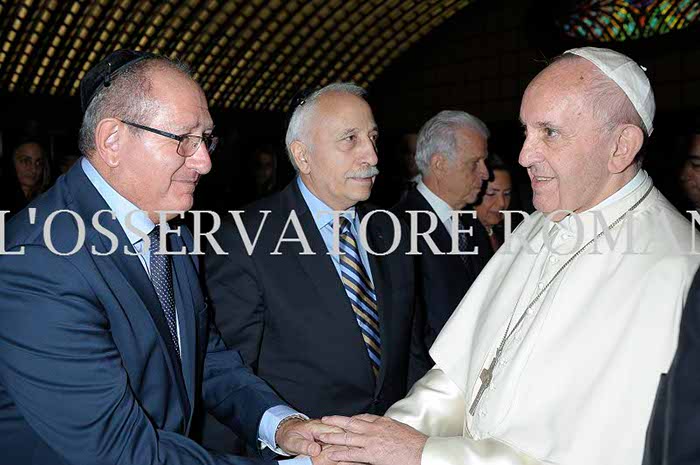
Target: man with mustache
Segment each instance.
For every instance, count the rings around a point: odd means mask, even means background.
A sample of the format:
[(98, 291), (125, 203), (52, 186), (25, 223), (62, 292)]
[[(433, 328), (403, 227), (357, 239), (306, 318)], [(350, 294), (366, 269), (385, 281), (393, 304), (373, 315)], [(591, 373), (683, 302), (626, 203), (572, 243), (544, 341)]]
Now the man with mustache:
[[(407, 255), (408, 232), (385, 212), (374, 212), (363, 202), (369, 198), (376, 176), (378, 129), (363, 89), (348, 83), (334, 83), (314, 92), (294, 108), (286, 136), (286, 148), (298, 175), (282, 192), (247, 206), (239, 222), (225, 223), (215, 236), (227, 256), (208, 250), (205, 260), (206, 284), (218, 325), (228, 345), (241, 351), (244, 359), (289, 404), (312, 417), (333, 413), (356, 414), (363, 412), (383, 414), (390, 405), (406, 394), (412, 332), (414, 285), (412, 257)], [(243, 228), (256, 245), (248, 251)]]
[(654, 186), (650, 177), (640, 166), (639, 152), (653, 128), (654, 96), (644, 71), (631, 59), (612, 50), (588, 47), (568, 51), (535, 77), (525, 91), (519, 115), (526, 135), (518, 162), (529, 171), (538, 212), (525, 220), (489, 262), (430, 349), (436, 366), (414, 385), (408, 397), (391, 407), (386, 418), (372, 416), (323, 418), (323, 422), (346, 428), (346, 432), (319, 436), (321, 440), (350, 448), (330, 454), (330, 459), (374, 464), (429, 465), (601, 464), (636, 465), (642, 462), (645, 434), (661, 373), (668, 370), (676, 346), (681, 310), (700, 257), (692, 254), (691, 225)]

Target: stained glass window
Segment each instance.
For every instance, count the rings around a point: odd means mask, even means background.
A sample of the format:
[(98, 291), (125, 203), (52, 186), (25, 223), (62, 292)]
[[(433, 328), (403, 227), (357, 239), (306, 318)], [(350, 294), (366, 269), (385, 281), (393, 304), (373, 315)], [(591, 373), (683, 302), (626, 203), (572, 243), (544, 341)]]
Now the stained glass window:
[(573, 37), (602, 42), (633, 40), (667, 33), (685, 28), (700, 21), (700, 0), (642, 0), (634, 1), (612, 0), (583, 0), (578, 2), (567, 17), (559, 21), (559, 25), (566, 34)]

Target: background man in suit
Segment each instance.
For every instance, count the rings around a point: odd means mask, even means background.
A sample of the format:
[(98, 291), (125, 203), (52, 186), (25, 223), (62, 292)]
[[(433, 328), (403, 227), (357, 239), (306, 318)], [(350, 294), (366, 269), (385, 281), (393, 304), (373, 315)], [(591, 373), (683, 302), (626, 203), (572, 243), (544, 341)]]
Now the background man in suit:
[[(415, 214), (417, 231), (424, 232), (434, 229), (425, 239), (417, 241), (420, 254), (416, 258), (416, 278), (418, 309), (426, 348), (430, 347), (460, 301), (485, 265), (492, 254), (487, 237), (475, 218), (466, 214), (460, 215), (460, 230), (472, 228), (472, 235), (461, 233), (459, 239), (460, 251), (471, 251), (478, 247), (478, 255), (458, 255), (449, 253), (452, 249), (452, 213), (475, 201), (484, 181), (488, 179), (488, 171), (486, 166), (488, 129), (482, 121), (468, 113), (457, 111), (442, 111), (426, 122), (419, 132), (417, 144), (416, 163), (422, 175), (422, 180), (391, 210), (404, 218), (407, 224), (411, 224), (411, 211), (432, 212), (437, 218), (439, 224), (431, 225), (430, 215), (420, 213)], [(417, 376), (422, 376), (433, 364), (429, 364)], [(428, 237), (434, 245), (428, 243)]]
[[(191, 247), (190, 233), (167, 234), (167, 222), (174, 214), (161, 218), (158, 212), (190, 209), (197, 181), (212, 168), (209, 155), (216, 143), (204, 93), (183, 68), (163, 58), (146, 53), (122, 51), (111, 54), (88, 73), (81, 84), (81, 99), (85, 113), (79, 145), (85, 156), (52, 189), (32, 204), (38, 215), (33, 222), (25, 209), (7, 226), (7, 250), (15, 255), (0, 256), (0, 445), (4, 462), (14, 464), (244, 464), (277, 462), (211, 454), (187, 437), (194, 411), (204, 407), (254, 445), (257, 441), (291, 453), (319, 454), (321, 448), (311, 437), (320, 426), (302, 419), (243, 364), (238, 353), (227, 349), (215, 328), (211, 326), (191, 255), (164, 255), (158, 245), (179, 251)], [(59, 210), (71, 210), (75, 213), (57, 215), (52, 223), (52, 242), (42, 239), (42, 227), (49, 216)], [(84, 224), (83, 246), (75, 246), (81, 235), (77, 220)], [(101, 226), (92, 223), (95, 213), (111, 209), (98, 217)]]
[[(225, 223), (215, 237), (229, 256), (218, 255), (211, 249), (206, 256), (206, 282), (218, 325), (228, 345), (240, 350), (244, 360), (292, 406), (312, 416), (335, 412), (383, 412), (406, 392), (412, 324), (414, 289), (412, 263), (402, 242), (393, 254), (374, 256), (369, 249), (382, 254), (390, 249), (397, 233), (387, 213), (374, 213), (367, 222), (367, 242), (360, 240), (360, 220), (371, 212), (362, 202), (369, 197), (376, 175), (378, 130), (363, 90), (351, 84), (335, 83), (313, 93), (295, 109), (286, 134), (287, 150), (299, 175), (283, 191), (247, 207), (238, 226)], [(243, 226), (251, 238), (259, 233), (253, 252), (249, 254), (239, 232)], [(328, 253), (334, 249), (334, 226), (342, 255)], [(342, 218), (333, 219), (330, 210), (342, 212)], [(303, 234), (308, 247), (295, 239)]]

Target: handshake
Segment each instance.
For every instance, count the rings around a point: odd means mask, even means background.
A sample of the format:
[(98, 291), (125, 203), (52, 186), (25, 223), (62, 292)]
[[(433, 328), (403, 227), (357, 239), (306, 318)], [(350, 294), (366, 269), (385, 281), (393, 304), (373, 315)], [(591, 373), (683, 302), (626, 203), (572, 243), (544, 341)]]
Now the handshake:
[(422, 452), (428, 437), (406, 424), (384, 417), (367, 414), (362, 414), (353, 417), (335, 416), (326, 416), (319, 420), (306, 420), (295, 418), (284, 421), (278, 429), (276, 436), (277, 443), (285, 452), (309, 456), (314, 465), (354, 464), (359, 463), (377, 465), (420, 465)]

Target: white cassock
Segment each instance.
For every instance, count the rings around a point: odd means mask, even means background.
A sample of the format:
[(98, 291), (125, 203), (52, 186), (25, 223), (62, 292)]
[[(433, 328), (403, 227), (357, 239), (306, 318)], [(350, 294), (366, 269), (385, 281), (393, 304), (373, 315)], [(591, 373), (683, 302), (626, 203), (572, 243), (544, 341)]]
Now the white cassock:
[[(429, 351), (436, 364), (386, 415), (412, 426), (430, 436), (422, 455), (422, 465), (509, 465), (513, 464), (640, 465), (647, 427), (660, 375), (668, 369), (675, 351), (680, 317), (689, 285), (700, 260), (700, 255), (691, 254), (692, 225), (653, 187), (650, 177), (641, 170), (629, 184), (595, 208), (580, 215), (582, 228), (578, 231), (572, 216), (555, 225), (536, 212), (518, 228), (478, 277)], [(480, 387), (480, 371), (489, 366), (513, 314), (512, 327), (537, 294), (577, 250), (603, 229), (590, 211), (599, 211), (608, 225), (643, 198), (634, 212), (611, 231), (614, 247), (602, 237), (597, 243), (597, 255), (592, 245), (555, 278), (507, 342), (490, 384), (472, 417), (468, 411)], [(631, 225), (633, 250), (627, 234)], [(562, 254), (551, 253), (550, 249), (567, 251)], [(553, 247), (544, 246), (551, 238)]]

